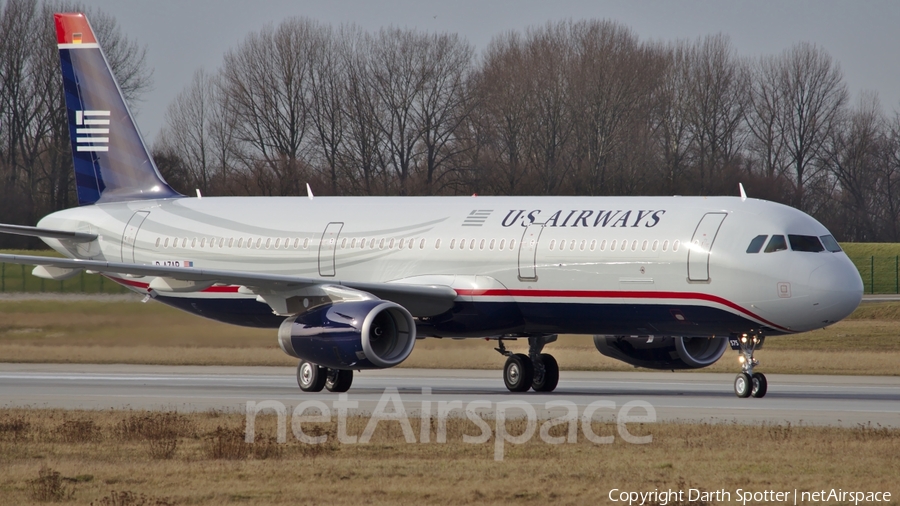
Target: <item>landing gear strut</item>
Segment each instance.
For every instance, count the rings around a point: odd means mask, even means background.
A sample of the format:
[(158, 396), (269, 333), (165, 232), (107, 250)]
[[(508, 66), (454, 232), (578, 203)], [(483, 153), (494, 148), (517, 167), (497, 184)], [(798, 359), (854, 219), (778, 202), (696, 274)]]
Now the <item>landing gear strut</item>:
[(556, 341), (557, 335), (547, 336), (529, 336), (529, 354), (514, 354), (506, 349), (502, 339), (498, 339), (499, 345), (495, 350), (507, 357), (503, 375), (505, 385), (511, 392), (524, 392), (530, 389), (539, 392), (551, 392), (556, 388), (559, 378), (559, 370), (558, 363), (552, 355), (542, 353), (543, 348), (546, 344)]
[(755, 398), (761, 398), (765, 396), (767, 391), (767, 381), (765, 375), (761, 373), (753, 371), (754, 367), (760, 363), (754, 357), (754, 351), (761, 346), (764, 340), (764, 336), (752, 335), (744, 334), (736, 338), (731, 338), (732, 348), (736, 349), (740, 352), (739, 360), (743, 371), (735, 377), (734, 388), (735, 394), (740, 398), (746, 398), (751, 396)]

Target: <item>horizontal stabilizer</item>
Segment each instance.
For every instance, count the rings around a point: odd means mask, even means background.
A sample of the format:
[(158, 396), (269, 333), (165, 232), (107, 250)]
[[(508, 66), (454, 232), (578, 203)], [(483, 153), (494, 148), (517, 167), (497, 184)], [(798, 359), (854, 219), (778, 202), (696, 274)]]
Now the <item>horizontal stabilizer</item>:
[(98, 235), (87, 233), (55, 230), (35, 227), (6, 224), (0, 224), (0, 233), (37, 237), (44, 238), (63, 239), (75, 242), (90, 242), (97, 239)]

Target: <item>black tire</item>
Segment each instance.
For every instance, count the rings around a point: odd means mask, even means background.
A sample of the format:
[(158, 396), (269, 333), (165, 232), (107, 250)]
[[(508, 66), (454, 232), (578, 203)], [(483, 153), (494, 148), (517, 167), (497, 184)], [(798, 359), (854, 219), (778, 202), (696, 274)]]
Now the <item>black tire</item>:
[(353, 378), (353, 370), (348, 370), (328, 369), (326, 378), (325, 387), (328, 391), (333, 392), (340, 393), (348, 391), (352, 384)]
[(503, 376), (506, 387), (513, 392), (526, 392), (532, 387), (534, 372), (533, 365), (529, 357), (523, 354), (516, 354), (509, 356), (504, 367), (504, 372)]
[(764, 374), (760, 373), (753, 373), (751, 380), (752, 385), (751, 392), (752, 397), (757, 398), (761, 398), (765, 396), (767, 391), (767, 380)]
[(559, 379), (559, 367), (555, 358), (549, 354), (541, 354), (540, 356), (543, 366), (543, 374), (539, 374), (536, 370), (533, 378), (532, 385), (533, 390), (537, 392), (552, 392), (557, 386)]
[(327, 372), (326, 368), (317, 365), (310, 362), (301, 360), (298, 365), (297, 370), (297, 379), (300, 389), (305, 392), (319, 392), (325, 387), (327, 376)]
[(751, 395), (752, 385), (752, 381), (750, 375), (746, 373), (742, 372), (736, 376), (734, 384), (734, 390), (736, 395), (740, 398), (746, 398)]

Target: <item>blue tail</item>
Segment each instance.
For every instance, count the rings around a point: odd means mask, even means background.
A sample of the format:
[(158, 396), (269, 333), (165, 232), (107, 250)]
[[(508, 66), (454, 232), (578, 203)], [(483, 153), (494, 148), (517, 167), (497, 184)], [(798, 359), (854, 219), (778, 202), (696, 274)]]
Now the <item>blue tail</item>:
[(85, 16), (79, 13), (56, 13), (55, 20), (63, 77), (65, 96), (79, 205), (87, 205), (100, 202), (180, 197), (162, 178), (147, 149), (124, 100), (123, 96)]

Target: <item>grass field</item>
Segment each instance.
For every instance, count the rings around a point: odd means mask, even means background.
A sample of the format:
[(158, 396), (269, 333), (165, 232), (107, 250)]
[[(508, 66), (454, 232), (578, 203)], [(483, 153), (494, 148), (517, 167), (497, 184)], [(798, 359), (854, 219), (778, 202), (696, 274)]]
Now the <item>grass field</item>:
[[(296, 361), (277, 348), (275, 331), (235, 327), (200, 318), (157, 303), (123, 302), (125, 301), (0, 301), (0, 357), (7, 362), (137, 363), (186, 365), (294, 365)], [(865, 303), (848, 319), (825, 329), (793, 336), (771, 337), (757, 354), (763, 371), (771, 373), (900, 375), (900, 302)], [(477, 339), (463, 340), (419, 340), (403, 367), (501, 369), (503, 358), (493, 350), (496, 343)], [(633, 370), (631, 366), (602, 356), (596, 350), (589, 336), (561, 336), (559, 341), (548, 346), (547, 351), (555, 355), (563, 368), (570, 370)], [(721, 361), (702, 371), (717, 372), (737, 371), (736, 354), (727, 351)], [(525, 351), (528, 344), (521, 340), (509, 344), (512, 350)]]
[[(329, 436), (321, 446), (301, 443), (288, 432), (287, 443), (275, 443), (275, 416), (258, 415), (254, 443), (244, 443), (244, 416), (217, 412), (189, 414), (112, 411), (72, 411), (0, 409), (0, 500), (4, 504), (27, 504), (66, 499), (69, 504), (128, 505), (309, 504), (609, 504), (609, 490), (641, 491), (698, 489), (709, 492), (721, 489), (732, 493), (730, 500), (685, 501), (673, 504), (740, 504), (735, 491), (813, 491), (834, 489), (891, 492), (894, 505), (900, 492), (895, 472), (900, 466), (900, 430), (869, 426), (850, 428), (684, 424), (628, 424), (630, 434), (653, 437), (648, 444), (631, 444), (618, 437), (615, 423), (595, 421), (591, 427), (598, 436), (615, 436), (612, 445), (588, 442), (579, 426), (577, 442), (550, 445), (537, 436), (520, 445), (506, 444), (503, 461), (494, 461), (494, 429), (486, 444), (463, 443), (462, 435), (478, 436), (482, 430), (466, 418), (447, 420), (446, 443), (406, 443), (398, 422), (380, 422), (370, 443), (348, 444), (336, 442), (336, 422), (302, 425), (305, 434)], [(369, 419), (360, 417), (347, 419), (347, 434), (360, 436)], [(526, 427), (522, 420), (507, 420), (507, 434), (521, 435)], [(565, 425), (550, 429), (550, 436), (565, 435)], [(420, 419), (409, 420), (418, 440)], [(434, 425), (429, 440), (437, 440)]]

